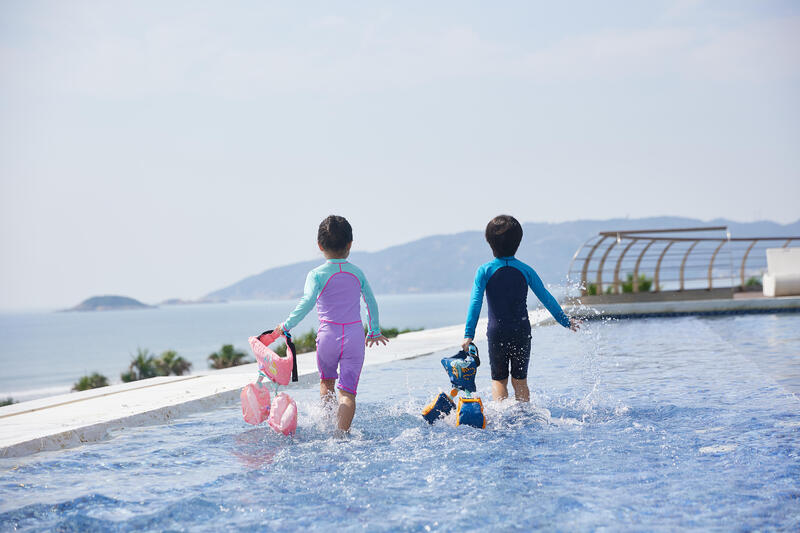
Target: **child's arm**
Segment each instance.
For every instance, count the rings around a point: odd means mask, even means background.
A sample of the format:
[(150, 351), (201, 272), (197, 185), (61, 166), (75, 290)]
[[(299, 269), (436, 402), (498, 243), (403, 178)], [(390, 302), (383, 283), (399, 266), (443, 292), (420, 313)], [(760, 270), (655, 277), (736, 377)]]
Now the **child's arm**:
[(530, 266), (524, 264), (524, 272), (529, 286), (537, 297), (558, 323), (567, 328), (573, 329), (577, 329), (577, 322), (574, 323), (565, 313), (557, 301), (552, 295), (544, 286), (542, 281), (538, 274)]
[(480, 314), (483, 300), (486, 283), (486, 271), (485, 266), (480, 266), (476, 272), (468, 310), (463, 343), (462, 346), (466, 351), (469, 345), (475, 337), (475, 331)]
[(281, 327), (284, 333), (288, 332), (300, 322), (310, 311), (315, 303), (319, 293), (319, 289), (314, 271), (310, 271), (308, 275), (305, 284), (304, 293), (297, 305), (280, 327)]
[(381, 334), (380, 327), (378, 305), (371, 288), (363, 273), (359, 272), (359, 277), (361, 284), (361, 290), (367, 310), (368, 316), (368, 331), (366, 341), (367, 346), (372, 346), (373, 344), (380, 343), (385, 345), (389, 340)]

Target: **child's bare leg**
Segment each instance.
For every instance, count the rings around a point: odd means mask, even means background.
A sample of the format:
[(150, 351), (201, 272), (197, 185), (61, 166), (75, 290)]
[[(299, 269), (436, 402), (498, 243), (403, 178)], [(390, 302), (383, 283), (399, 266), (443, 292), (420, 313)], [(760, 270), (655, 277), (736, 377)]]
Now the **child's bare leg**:
[(336, 400), (335, 385), (335, 379), (320, 379), (320, 396), (324, 406), (330, 405), (331, 403), (335, 404)]
[(349, 431), (354, 416), (356, 405), (355, 395), (346, 391), (339, 389), (338, 393), (339, 399), (339, 406), (337, 414), (338, 424), (338, 429), (345, 432)]
[(529, 388), (527, 382), (527, 378), (521, 379), (516, 379), (512, 377), (511, 379), (512, 385), (514, 389), (515, 395), (516, 400), (520, 402), (529, 402), (530, 398)]
[(507, 388), (508, 378), (501, 380), (492, 380), (492, 393), (494, 401), (500, 401), (505, 400), (508, 396), (508, 390)]

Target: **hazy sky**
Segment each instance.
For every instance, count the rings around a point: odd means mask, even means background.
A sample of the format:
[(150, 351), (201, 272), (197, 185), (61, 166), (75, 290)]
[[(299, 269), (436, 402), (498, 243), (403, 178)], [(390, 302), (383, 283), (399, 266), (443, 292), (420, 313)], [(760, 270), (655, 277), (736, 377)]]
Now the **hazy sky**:
[(72, 306), (92, 294), (125, 294), (153, 303), (169, 297), (196, 297), (269, 267), (316, 256), (316, 226), (329, 213), (346, 215), (354, 226), (356, 250), (375, 250), (431, 234), (482, 228), (490, 217), (504, 211), (528, 222), (662, 214), (787, 222), (800, 218), (800, 3), (759, 1), (493, 2), (51, 2), (3, 0), (0, 11), (0, 308)]

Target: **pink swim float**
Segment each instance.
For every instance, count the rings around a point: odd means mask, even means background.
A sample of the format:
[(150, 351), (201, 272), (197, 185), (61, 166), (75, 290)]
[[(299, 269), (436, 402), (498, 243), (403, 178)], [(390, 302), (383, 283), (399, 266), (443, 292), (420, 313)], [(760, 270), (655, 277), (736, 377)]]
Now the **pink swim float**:
[(240, 395), (241, 399), (243, 417), (246, 422), (253, 425), (257, 425), (263, 422), (269, 417), (270, 411), (270, 394), (267, 385), (260, 382), (252, 383), (243, 388)]
[(285, 357), (281, 357), (268, 347), (272, 343), (281, 336), (281, 332), (268, 331), (258, 336), (253, 336), (249, 337), (249, 342), (259, 364), (259, 370), (265, 374), (272, 381), (280, 385), (288, 385), (290, 378), (297, 382), (296, 371), (296, 367), (294, 353), (294, 345), (287, 338), (287, 352)]
[(297, 407), (295, 401), (286, 393), (280, 392), (273, 398), (269, 415), (268, 424), (276, 431), (286, 435), (294, 435), (297, 425)]
[[(258, 336), (249, 337), (249, 342), (258, 362), (259, 370), (259, 377), (256, 383), (248, 384), (241, 392), (242, 411), (244, 420), (256, 426), (266, 420), (274, 430), (285, 435), (294, 435), (297, 425), (297, 407), (295, 401), (287, 394), (283, 392), (277, 393), (277, 385), (287, 385), (290, 380), (298, 382), (295, 348), (288, 333), (286, 337), (287, 353), (283, 358), (268, 347), (284, 334), (281, 330), (270, 330)], [(267, 377), (275, 383), (275, 396), (270, 403), (270, 394), (266, 383), (262, 383), (263, 377)]]

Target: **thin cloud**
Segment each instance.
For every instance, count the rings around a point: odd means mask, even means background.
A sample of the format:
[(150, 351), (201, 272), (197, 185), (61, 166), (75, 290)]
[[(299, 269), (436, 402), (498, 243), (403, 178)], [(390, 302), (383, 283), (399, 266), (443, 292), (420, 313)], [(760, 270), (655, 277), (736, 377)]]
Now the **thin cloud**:
[[(522, 79), (549, 84), (578, 81), (633, 78), (641, 76), (677, 76), (685, 79), (759, 82), (796, 78), (800, 72), (800, 17), (757, 21), (725, 29), (675, 25), (640, 29), (609, 29), (566, 36), (549, 44), (524, 46), (486, 37), (477, 26), (457, 25), (422, 30), (411, 28), (384, 14), (370, 22), (355, 25), (336, 15), (317, 19), (297, 30), (306, 32), (285, 43), (265, 37), (258, 45), (251, 39), (237, 40), (215, 31), (211, 20), (199, 17), (187, 20), (163, 20), (140, 33), (120, 34), (117, 23), (102, 25), (95, 18), (70, 20), (75, 36), (63, 41), (59, 39), (31, 48), (0, 48), (0, 65), (5, 77), (4, 87), (26, 91), (61, 91), (111, 99), (123, 99), (175, 94), (194, 94), (212, 97), (251, 98), (271, 93), (308, 92), (357, 93), (425, 86), (446, 80), (487, 78)], [(340, 46), (319, 46), (320, 27), (335, 42)]]

